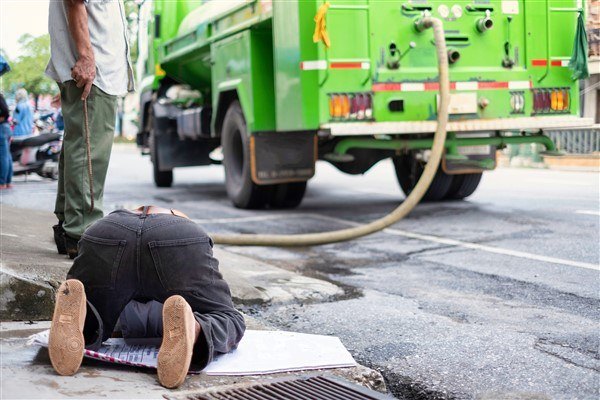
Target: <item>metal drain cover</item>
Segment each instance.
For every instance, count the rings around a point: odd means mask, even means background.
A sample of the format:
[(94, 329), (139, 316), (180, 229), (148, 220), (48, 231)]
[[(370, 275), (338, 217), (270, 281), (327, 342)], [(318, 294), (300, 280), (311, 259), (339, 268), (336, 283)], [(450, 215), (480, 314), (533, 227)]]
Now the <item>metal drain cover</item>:
[(201, 400), (384, 400), (389, 400), (394, 398), (354, 384), (335, 378), (319, 376), (277, 380), (267, 383), (205, 392), (200, 394), (192, 394), (188, 393), (183, 397), (177, 397), (178, 399)]

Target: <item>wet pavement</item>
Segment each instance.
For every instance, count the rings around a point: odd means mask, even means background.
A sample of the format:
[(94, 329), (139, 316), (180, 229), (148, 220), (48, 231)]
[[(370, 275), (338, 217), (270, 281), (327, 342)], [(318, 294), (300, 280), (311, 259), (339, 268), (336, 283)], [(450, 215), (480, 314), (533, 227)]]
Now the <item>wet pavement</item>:
[[(225, 249), (308, 276), (329, 280), (344, 290), (329, 301), (312, 301), (274, 306), (246, 306), (244, 310), (259, 319), (283, 329), (339, 336), (358, 361), (382, 372), (397, 398), (472, 398), (591, 399), (600, 397), (600, 324), (599, 184), (598, 173), (516, 169), (502, 169), (486, 174), (478, 191), (466, 201), (420, 205), (409, 217), (384, 232), (351, 242), (310, 248), (287, 249), (230, 247)], [(310, 182), (305, 201), (296, 211), (249, 211), (232, 208), (226, 196), (222, 170), (219, 166), (175, 170), (175, 187), (161, 190), (152, 186), (150, 161), (141, 158), (132, 147), (116, 146), (104, 200), (108, 209), (150, 203), (181, 209), (211, 232), (240, 232), (299, 233), (337, 229), (373, 220), (392, 210), (403, 198), (394, 177), (391, 163), (380, 163), (364, 176), (345, 176), (326, 164), (319, 164), (316, 178)], [(56, 183), (31, 178), (29, 182), (17, 182), (12, 193), (2, 194), (2, 204), (51, 210)]]

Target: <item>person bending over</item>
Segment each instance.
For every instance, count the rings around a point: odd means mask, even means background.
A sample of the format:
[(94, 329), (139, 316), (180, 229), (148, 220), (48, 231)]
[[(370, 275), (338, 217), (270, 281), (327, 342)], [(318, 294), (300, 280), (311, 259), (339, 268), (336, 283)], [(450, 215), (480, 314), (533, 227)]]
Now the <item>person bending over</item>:
[(67, 275), (67, 279), (59, 288), (49, 336), (49, 356), (54, 369), (61, 375), (74, 375), (81, 365), (84, 349), (97, 350), (103, 341), (110, 337), (121, 313), (132, 300), (143, 303), (153, 301), (164, 303), (162, 314), (162, 343), (158, 356), (158, 378), (163, 387), (174, 388), (182, 384), (192, 363), (200, 369), (210, 363), (215, 355), (228, 352), (236, 347), (245, 332), (244, 318), (233, 306), (230, 290), (218, 269), (218, 262), (212, 255), (212, 240), (202, 229), (180, 212), (152, 206), (145, 206), (135, 210), (118, 210), (97, 221), (84, 232), (79, 243), (79, 254)]

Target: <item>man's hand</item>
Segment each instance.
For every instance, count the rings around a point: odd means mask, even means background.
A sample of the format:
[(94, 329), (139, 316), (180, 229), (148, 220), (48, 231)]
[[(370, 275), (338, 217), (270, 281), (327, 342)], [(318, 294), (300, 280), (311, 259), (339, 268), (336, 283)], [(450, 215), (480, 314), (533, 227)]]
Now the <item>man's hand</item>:
[(76, 81), (76, 86), (83, 89), (82, 96), (82, 100), (87, 98), (91, 90), (92, 85), (96, 75), (96, 69), (94, 57), (88, 57), (80, 57), (76, 62), (74, 66), (71, 71), (71, 77)]
[(95, 58), (90, 39), (88, 25), (88, 18), (86, 6), (83, 0), (63, 0), (66, 7), (69, 27), (70, 32), (77, 49), (78, 58), (72, 69), (72, 76), (76, 83), (77, 87), (83, 88), (81, 99), (84, 100), (88, 97), (96, 73), (95, 64)]

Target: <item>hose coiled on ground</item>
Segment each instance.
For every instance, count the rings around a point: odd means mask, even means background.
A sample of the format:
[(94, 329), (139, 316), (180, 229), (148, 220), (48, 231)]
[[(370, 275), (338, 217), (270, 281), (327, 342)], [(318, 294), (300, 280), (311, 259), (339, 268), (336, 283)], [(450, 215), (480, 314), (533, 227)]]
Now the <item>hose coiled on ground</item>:
[(385, 216), (370, 223), (356, 227), (327, 232), (289, 235), (259, 234), (211, 234), (212, 239), (219, 244), (253, 246), (309, 246), (326, 244), (350, 240), (380, 231), (404, 218), (420, 201), (428, 189), (438, 169), (445, 146), (446, 134), (446, 127), (448, 119), (448, 109), (450, 98), (450, 88), (447, 51), (442, 23), (439, 19), (424, 15), (419, 21), (419, 26), (425, 29), (433, 28), (434, 38), (437, 54), (439, 76), (440, 98), (438, 113), (437, 126), (429, 159), (419, 180), (409, 195), (402, 204)]

